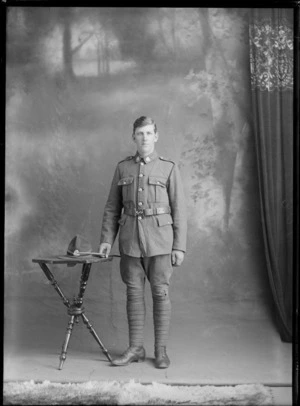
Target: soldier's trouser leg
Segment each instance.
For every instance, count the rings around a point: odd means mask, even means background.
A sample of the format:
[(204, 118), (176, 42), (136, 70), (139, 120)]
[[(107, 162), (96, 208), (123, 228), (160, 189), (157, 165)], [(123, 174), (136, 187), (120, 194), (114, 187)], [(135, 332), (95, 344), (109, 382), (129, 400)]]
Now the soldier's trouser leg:
[(150, 282), (153, 300), (153, 316), (155, 340), (155, 348), (161, 347), (165, 347), (167, 344), (169, 333), (171, 313), (171, 304), (169, 296), (169, 284), (173, 269), (171, 262), (171, 254), (144, 258), (143, 260), (147, 276)]
[(145, 310), (144, 292), (145, 284), (145, 273), (140, 258), (130, 257), (122, 254), (120, 264), (120, 268), (122, 280), (127, 286), (127, 313), (129, 332), (129, 343), (130, 347), (138, 347), (143, 346), (144, 338), (143, 336), (144, 332)]

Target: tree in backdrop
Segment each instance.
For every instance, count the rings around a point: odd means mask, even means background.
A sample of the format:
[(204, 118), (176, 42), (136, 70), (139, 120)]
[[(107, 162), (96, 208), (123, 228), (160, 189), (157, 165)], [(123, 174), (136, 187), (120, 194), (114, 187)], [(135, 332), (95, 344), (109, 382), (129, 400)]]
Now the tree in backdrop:
[(202, 178), (212, 177), (221, 186), (225, 203), (224, 224), (225, 231), (229, 226), (231, 197), (234, 180), (237, 155), (248, 136), (251, 128), (251, 115), (249, 105), (249, 79), (246, 74), (248, 70), (242, 65), (248, 57), (240, 58), (241, 54), (247, 52), (245, 48), (248, 25), (247, 20), (248, 13), (247, 9), (239, 10), (198, 9), (198, 14), (204, 40), (202, 54), (204, 65), (202, 69), (193, 69), (186, 75), (185, 98), (186, 102), (190, 108), (197, 109), (204, 97), (210, 106), (203, 114), (211, 120), (211, 129), (205, 137), (198, 137), (197, 133), (187, 135), (187, 146), (182, 158), (192, 160), (195, 171), (194, 177), (196, 181), (193, 187), (192, 198), (196, 201), (201, 198), (210, 198), (211, 190), (200, 183)]

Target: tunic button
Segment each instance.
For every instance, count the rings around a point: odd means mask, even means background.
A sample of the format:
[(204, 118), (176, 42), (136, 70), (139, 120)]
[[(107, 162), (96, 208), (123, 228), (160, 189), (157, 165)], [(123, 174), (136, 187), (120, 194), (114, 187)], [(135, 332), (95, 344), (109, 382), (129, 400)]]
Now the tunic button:
[(144, 204), (141, 202), (139, 202), (138, 205), (141, 206)]
[(139, 177), (143, 177), (144, 176), (141, 172), (141, 174), (139, 174)]
[(142, 217), (140, 216), (138, 216), (138, 220), (142, 220)]
[(141, 161), (140, 165), (144, 165), (143, 161), (142, 163)]
[(143, 188), (139, 188), (138, 190), (139, 192), (143, 191)]

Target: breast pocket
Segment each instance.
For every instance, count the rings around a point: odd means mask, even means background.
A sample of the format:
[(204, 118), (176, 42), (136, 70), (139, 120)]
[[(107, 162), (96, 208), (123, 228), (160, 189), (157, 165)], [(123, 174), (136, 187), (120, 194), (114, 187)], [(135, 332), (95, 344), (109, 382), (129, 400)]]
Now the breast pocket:
[(169, 202), (167, 190), (167, 178), (155, 176), (150, 176), (149, 179), (149, 186), (150, 198), (153, 197), (154, 201), (154, 202), (158, 202), (167, 203)]
[(118, 185), (120, 187), (122, 187), (122, 192), (123, 202), (125, 201), (134, 200), (134, 189), (133, 191), (134, 183), (134, 177), (132, 176), (128, 176), (130, 177), (124, 177), (119, 180)]

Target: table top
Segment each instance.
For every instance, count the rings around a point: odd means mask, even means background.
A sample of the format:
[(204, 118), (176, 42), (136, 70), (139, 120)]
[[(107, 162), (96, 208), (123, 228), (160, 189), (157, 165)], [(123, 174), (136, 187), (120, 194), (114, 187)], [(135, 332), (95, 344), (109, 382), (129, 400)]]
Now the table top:
[(78, 257), (73, 257), (65, 255), (50, 255), (45, 257), (37, 258), (32, 259), (32, 262), (37, 263), (61, 264), (70, 264), (74, 265), (79, 264), (87, 264), (92, 263), (105, 262), (112, 261), (112, 260), (114, 256), (109, 256), (108, 258), (104, 258), (97, 256), (89, 255)]

